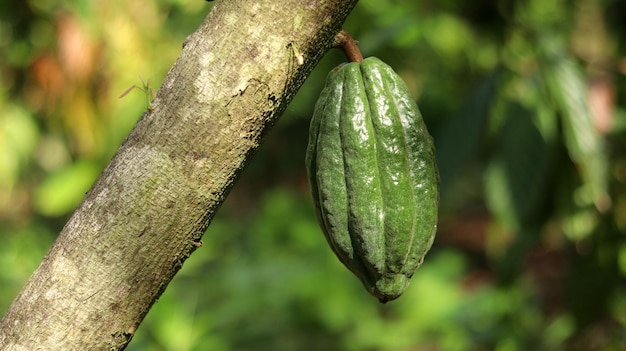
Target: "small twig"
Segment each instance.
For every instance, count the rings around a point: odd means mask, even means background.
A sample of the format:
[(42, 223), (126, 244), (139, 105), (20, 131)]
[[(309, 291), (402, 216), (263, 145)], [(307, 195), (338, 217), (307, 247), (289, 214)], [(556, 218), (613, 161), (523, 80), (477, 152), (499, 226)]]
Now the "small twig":
[(134, 89), (137, 89), (143, 92), (145, 96), (146, 106), (147, 110), (152, 110), (152, 102), (154, 99), (154, 90), (150, 86), (149, 79), (145, 81), (141, 79), (142, 84), (142, 88), (136, 85), (131, 86), (120, 95), (119, 98), (123, 98), (124, 97), (128, 94)]
[(358, 42), (354, 40), (348, 32), (342, 29), (335, 37), (333, 44), (333, 47), (341, 49), (344, 53), (350, 62), (355, 62), (359, 63), (363, 61), (363, 57), (361, 52), (358, 46)]

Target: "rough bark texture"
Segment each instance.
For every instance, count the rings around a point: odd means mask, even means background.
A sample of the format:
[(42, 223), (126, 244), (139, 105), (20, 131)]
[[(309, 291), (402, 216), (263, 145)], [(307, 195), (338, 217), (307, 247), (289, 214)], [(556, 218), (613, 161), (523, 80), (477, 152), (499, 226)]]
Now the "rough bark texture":
[[(257, 148), (262, 136), (281, 114), (301, 84), (327, 50), (357, 0), (231, 0), (218, 1), (199, 29), (185, 40), (181, 54), (164, 81), (150, 111), (145, 113), (64, 228), (53, 246), (0, 322), (0, 350), (121, 350), (125, 348), (149, 309), (191, 253), (199, 247), (201, 236), (253, 151)], [(303, 54), (303, 65), (299, 64), (296, 52)]]

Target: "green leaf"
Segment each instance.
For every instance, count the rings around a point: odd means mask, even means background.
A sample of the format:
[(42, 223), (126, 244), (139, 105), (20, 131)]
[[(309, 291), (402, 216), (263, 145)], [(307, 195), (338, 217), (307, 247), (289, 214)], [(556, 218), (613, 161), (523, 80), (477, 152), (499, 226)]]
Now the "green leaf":
[(35, 149), (39, 138), (39, 131), (32, 115), (19, 106), (8, 103), (4, 104), (0, 100), (0, 186), (10, 189), (19, 181), (20, 173), (28, 161)]
[(601, 212), (607, 209), (612, 205), (608, 193), (608, 161), (604, 139), (598, 130), (594, 126), (592, 114), (588, 105), (587, 94), (588, 89), (583, 73), (573, 57), (567, 54), (563, 44), (558, 40), (547, 37), (543, 37), (539, 42), (540, 62), (548, 92), (561, 116), (565, 143), (569, 156), (577, 166), (584, 181), (589, 188), (591, 199)]
[(38, 188), (35, 194), (35, 205), (37, 209), (41, 214), (49, 216), (61, 216), (75, 209), (77, 205), (81, 202), (85, 194), (97, 177), (101, 169), (99, 165), (94, 162), (88, 161), (79, 161), (63, 169), (50, 175)]
[(440, 178), (440, 194), (443, 199), (452, 188), (460, 168), (466, 163), (476, 149), (485, 128), (494, 96), (497, 94), (497, 89), (500, 82), (500, 70), (496, 69), (489, 77), (478, 83), (458, 113), (451, 117), (440, 133), (435, 137), (436, 143), (436, 156)]
[(495, 153), (487, 167), (485, 174), (485, 187), (487, 204), (491, 212), (504, 224), (518, 229), (536, 220), (541, 211), (541, 205), (543, 201), (551, 163), (554, 153), (553, 143), (543, 136), (551, 134), (541, 132), (537, 124), (536, 111), (527, 108), (518, 103), (510, 102), (503, 111), (503, 125), (495, 148)]

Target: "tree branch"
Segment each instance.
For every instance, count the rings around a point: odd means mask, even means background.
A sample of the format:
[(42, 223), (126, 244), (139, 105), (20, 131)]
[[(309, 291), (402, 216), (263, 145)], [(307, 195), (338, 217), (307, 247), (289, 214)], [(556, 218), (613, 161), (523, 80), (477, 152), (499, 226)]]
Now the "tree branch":
[(358, 0), (231, 0), (217, 2), (199, 29), (186, 39), (180, 56), (167, 75), (153, 103), (152, 109), (144, 114), (61, 232), (57, 240), (0, 322), (0, 350), (121, 350), (125, 348), (151, 306), (164, 290), (183, 263), (201, 244), (201, 237), (215, 213), (267, 130), (274, 124), (310, 72), (330, 47), (336, 34)]

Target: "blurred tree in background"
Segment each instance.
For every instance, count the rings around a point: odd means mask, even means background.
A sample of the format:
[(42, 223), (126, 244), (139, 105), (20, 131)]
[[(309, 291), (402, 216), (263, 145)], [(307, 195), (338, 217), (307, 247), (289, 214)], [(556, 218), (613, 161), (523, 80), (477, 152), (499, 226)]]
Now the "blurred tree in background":
[[(192, 256), (145, 319), (128, 350), (622, 350), (626, 348), (626, 123), (626, 2), (617, 0), (516, 0), (438, 1), (362, 0), (345, 23), (366, 56), (378, 56), (397, 70), (414, 94), (436, 142), (442, 193), (439, 232), (435, 244), (404, 296), (389, 304), (379, 305), (332, 254), (316, 222), (303, 164), (310, 115), (328, 71), (345, 59), (339, 51), (329, 53), (313, 73), (261, 147), (203, 238), (205, 245)], [(0, 313), (4, 313), (86, 192), (136, 122), (119, 116), (140, 115), (146, 108), (146, 95), (137, 89), (118, 99), (125, 90), (146, 80), (155, 90), (180, 52), (184, 37), (194, 31), (212, 6), (200, 0), (117, 1), (44, 1), (0, 2), (0, 264)]]

